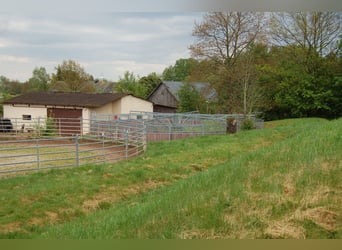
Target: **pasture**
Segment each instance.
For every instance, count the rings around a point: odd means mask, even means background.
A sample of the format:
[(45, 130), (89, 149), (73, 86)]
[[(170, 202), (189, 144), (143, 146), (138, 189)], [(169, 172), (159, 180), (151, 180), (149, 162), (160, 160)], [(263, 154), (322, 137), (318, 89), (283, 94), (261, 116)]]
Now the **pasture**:
[(83, 167), (34, 173), (0, 180), (0, 238), (92, 239), (233, 239), (282, 238), (302, 239), (307, 238), (342, 238), (342, 119), (331, 121), (311, 118), (287, 120), (265, 123), (265, 129), (241, 132), (233, 135), (210, 135), (173, 141), (148, 143), (147, 153), (127, 161), (94, 166), (90, 164)]

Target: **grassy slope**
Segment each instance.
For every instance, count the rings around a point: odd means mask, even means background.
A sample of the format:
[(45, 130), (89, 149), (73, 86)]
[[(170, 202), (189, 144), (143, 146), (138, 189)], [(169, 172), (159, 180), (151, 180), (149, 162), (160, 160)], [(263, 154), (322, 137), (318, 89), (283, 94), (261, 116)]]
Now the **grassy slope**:
[(3, 238), (14, 237), (56, 238), (342, 238), (342, 123), (342, 119), (330, 122), (319, 119), (300, 119), (275, 122), (268, 124), (270, 128), (258, 131), (251, 131), (229, 136), (212, 136), (151, 144), (146, 155), (133, 160), (116, 164), (34, 174), (0, 181), (1, 198), (0, 221), (0, 232)]

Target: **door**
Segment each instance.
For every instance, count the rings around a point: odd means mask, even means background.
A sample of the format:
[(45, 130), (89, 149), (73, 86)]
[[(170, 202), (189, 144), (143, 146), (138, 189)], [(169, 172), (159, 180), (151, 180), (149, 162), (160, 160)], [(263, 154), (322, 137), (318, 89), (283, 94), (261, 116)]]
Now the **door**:
[(77, 134), (81, 134), (82, 109), (73, 109), (53, 108), (48, 108), (47, 113), (48, 111), (48, 116), (49, 118), (53, 118), (56, 132), (58, 135), (65, 136), (73, 135)]

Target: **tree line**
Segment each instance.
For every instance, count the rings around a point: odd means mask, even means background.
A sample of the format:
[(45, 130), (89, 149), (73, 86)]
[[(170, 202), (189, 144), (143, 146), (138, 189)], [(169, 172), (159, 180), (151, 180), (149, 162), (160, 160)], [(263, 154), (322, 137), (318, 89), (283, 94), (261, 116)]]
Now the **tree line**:
[[(204, 99), (192, 85), (186, 83), (179, 93), (180, 102), (179, 111), (190, 111), (196, 109), (202, 112), (227, 113), (259, 113), (267, 120), (284, 118), (318, 116), (318, 117), (335, 118), (342, 116), (342, 38), (341, 13), (335, 12), (258, 13), (254, 12), (212, 12), (204, 15), (201, 21), (194, 24), (192, 34), (195, 40), (189, 47), (191, 58), (182, 58), (177, 60), (174, 65), (165, 68), (162, 74), (152, 73), (146, 76), (140, 77), (128, 71), (109, 89), (118, 92), (130, 93), (142, 98), (147, 98), (153, 89), (163, 80), (189, 82), (208, 82), (217, 94), (216, 99), (207, 104)], [(84, 70), (77, 62), (70, 60), (64, 62), (56, 67), (56, 72), (49, 76), (43, 67), (34, 69), (32, 76), (26, 83), (19, 83), (8, 79), (2, 76), (0, 80), (0, 91), (5, 94), (14, 95), (30, 91), (45, 90), (80, 92), (99, 92), (104, 91), (103, 87), (108, 81), (95, 79)]]

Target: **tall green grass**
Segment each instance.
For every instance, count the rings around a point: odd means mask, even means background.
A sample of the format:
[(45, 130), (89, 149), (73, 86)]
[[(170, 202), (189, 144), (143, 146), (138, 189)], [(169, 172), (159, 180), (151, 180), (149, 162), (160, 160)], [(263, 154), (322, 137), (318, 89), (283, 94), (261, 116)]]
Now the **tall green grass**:
[[(15, 190), (22, 182), (24, 187), (31, 181), (32, 193), (25, 191), (23, 195), (16, 191), (13, 198), (5, 197), (6, 201), (14, 203), (0, 212), (7, 217), (7, 226), (22, 220), (20, 229), (2, 233), (3, 237), (63, 238), (68, 239), (94, 238), (99, 239), (124, 238), (250, 238), (341, 238), (342, 234), (342, 172), (342, 119), (330, 122), (320, 119), (298, 119), (280, 121), (267, 124), (269, 128), (245, 132), (229, 136), (207, 136), (171, 142), (162, 142), (150, 144), (147, 153), (142, 157), (118, 164), (51, 172), (0, 181), (2, 196), (6, 191)], [(32, 223), (32, 218), (40, 219), (34, 211), (36, 207), (42, 214), (53, 211), (58, 219), (39, 223)], [(37, 194), (41, 195), (26, 208), (27, 215), (15, 206)], [(94, 200), (96, 196), (98, 200), (98, 205), (88, 212), (81, 206), (85, 201)], [(58, 212), (66, 210), (71, 213), (69, 217)], [(6, 214), (12, 209), (13, 217)]]

